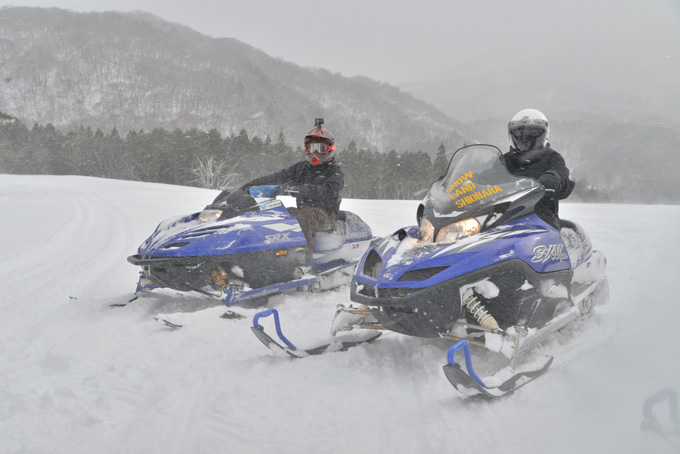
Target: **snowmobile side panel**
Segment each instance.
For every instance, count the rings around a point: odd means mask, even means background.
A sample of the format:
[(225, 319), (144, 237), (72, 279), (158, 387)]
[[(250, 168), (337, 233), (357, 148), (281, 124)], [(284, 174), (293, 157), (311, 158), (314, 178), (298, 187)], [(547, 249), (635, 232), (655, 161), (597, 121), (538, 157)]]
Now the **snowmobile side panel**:
[(169, 228), (157, 230), (140, 246), (138, 253), (143, 257), (166, 257), (171, 258), (193, 256), (217, 256), (227, 254), (246, 253), (270, 249), (281, 249), (307, 245), (297, 220), (288, 214), (284, 207), (278, 207), (270, 210), (259, 212), (248, 212), (236, 217), (209, 223), (199, 222), (196, 217), (191, 217), (189, 221), (172, 224)]
[[(355, 279), (359, 282), (375, 286), (378, 280), (374, 273), (379, 270), (380, 287), (403, 288), (424, 288), (436, 283), (463, 275), (487, 265), (511, 259), (520, 259), (538, 273), (544, 273), (571, 269), (571, 265), (565, 244), (560, 234), (533, 214), (527, 218), (515, 221), (454, 243), (421, 243), (419, 239), (419, 230), (414, 227), (401, 230), (370, 248), (359, 263)], [(436, 274), (423, 276), (415, 273), (420, 270), (426, 272), (434, 268), (442, 268)]]

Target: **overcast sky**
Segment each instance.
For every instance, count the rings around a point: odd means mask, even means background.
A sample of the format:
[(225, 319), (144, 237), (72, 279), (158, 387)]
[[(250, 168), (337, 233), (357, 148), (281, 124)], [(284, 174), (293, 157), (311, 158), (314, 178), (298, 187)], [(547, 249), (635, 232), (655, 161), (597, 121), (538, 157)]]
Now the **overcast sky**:
[[(305, 66), (321, 67), (347, 76), (362, 75), (394, 84), (436, 78), (470, 57), (501, 52), (509, 56), (537, 52), (558, 60), (561, 52), (593, 48), (631, 48), (632, 56), (653, 46), (657, 51), (680, 44), (680, 0), (420, 0), (416, 1), (392, 0), (195, 0), (179, 2), (168, 0), (13, 0), (9, 6), (57, 7), (77, 11), (146, 11), (214, 37), (232, 37), (260, 49), (272, 56)], [(666, 58), (680, 58), (669, 54)]]

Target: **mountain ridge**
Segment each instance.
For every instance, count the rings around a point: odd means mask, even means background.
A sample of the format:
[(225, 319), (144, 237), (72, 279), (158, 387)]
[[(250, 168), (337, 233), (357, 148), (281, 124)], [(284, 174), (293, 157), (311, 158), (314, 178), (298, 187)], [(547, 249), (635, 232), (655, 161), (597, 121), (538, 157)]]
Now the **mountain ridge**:
[(29, 122), (50, 123), (59, 128), (71, 128), (81, 125), (108, 130), (115, 127), (119, 132), (157, 127), (215, 129), (224, 135), (237, 134), (242, 128), (255, 135), (276, 137), (280, 131), (296, 145), (311, 127), (315, 117), (325, 117), (327, 127), (333, 131), (341, 147), (354, 140), (358, 146), (384, 151), (425, 151), (433, 155), (441, 141), (449, 148), (456, 148), (468, 140), (461, 131), (465, 127), (432, 106), (393, 86), (360, 76), (350, 78), (319, 68), (304, 67), (269, 56), (265, 52), (232, 38), (214, 38), (142, 11), (92, 13), (80, 13), (54, 8), (3, 7), (0, 12), (0, 110)]

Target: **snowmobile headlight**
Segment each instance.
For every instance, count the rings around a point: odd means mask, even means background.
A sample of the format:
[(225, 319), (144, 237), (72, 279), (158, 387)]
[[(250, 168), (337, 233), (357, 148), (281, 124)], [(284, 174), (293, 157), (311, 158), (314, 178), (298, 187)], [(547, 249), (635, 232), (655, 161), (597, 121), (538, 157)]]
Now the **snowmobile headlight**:
[(432, 242), (434, 237), (434, 230), (435, 230), (433, 225), (427, 218), (423, 217), (421, 221), (419, 226), (420, 232), (420, 242)]
[(198, 215), (198, 221), (204, 223), (217, 221), (222, 215), (222, 211), (218, 209), (205, 209)]
[(440, 229), (436, 237), (436, 242), (451, 242), (460, 240), (479, 233), (480, 229), (480, 224), (475, 218), (470, 218), (454, 223), (450, 224)]

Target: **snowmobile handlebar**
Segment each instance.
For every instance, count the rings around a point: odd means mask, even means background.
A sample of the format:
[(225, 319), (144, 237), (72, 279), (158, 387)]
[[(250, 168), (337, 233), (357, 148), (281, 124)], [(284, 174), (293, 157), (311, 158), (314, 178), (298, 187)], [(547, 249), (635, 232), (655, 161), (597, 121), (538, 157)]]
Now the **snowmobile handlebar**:
[(296, 196), (300, 191), (298, 186), (291, 184), (283, 184), (281, 185), (266, 185), (252, 186), (247, 189), (246, 194), (247, 194), (253, 197), (272, 198), (281, 195)]
[(298, 188), (292, 185), (278, 185), (274, 194), (275, 195), (284, 195), (291, 196), (295, 197), (300, 192)]

